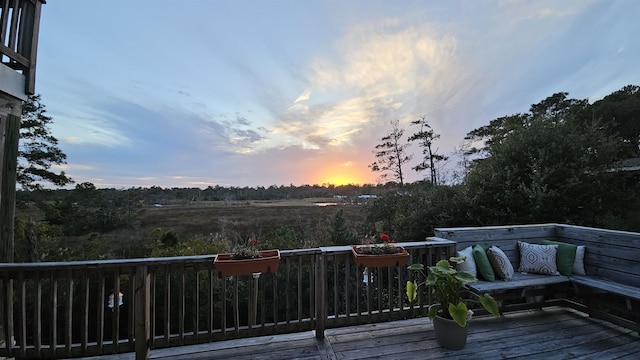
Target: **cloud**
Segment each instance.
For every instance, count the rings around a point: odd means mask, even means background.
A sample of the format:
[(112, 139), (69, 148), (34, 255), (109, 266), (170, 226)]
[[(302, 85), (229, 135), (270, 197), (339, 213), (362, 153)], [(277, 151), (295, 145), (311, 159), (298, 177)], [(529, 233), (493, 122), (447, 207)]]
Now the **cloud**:
[[(442, 35), (428, 24), (404, 25), (397, 19), (355, 25), (345, 37), (335, 44), (337, 58), (318, 56), (309, 66), (306, 76), (306, 89), (285, 112), (280, 115), (272, 127), (274, 133), (291, 138), (291, 143), (312, 144), (313, 148), (324, 149), (329, 146), (350, 146), (356, 137), (370, 135), (361, 133), (365, 127), (376, 126), (397, 117), (407, 118), (427, 109), (430, 102), (441, 105), (449, 103), (456, 97), (453, 90), (461, 80), (457, 57), (457, 42), (455, 37)], [(309, 89), (314, 89), (313, 99)]]

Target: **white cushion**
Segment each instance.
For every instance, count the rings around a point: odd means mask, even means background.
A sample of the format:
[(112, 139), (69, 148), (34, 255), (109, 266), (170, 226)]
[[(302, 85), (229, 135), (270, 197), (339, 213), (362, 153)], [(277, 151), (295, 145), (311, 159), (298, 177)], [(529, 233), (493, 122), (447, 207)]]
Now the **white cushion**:
[(585, 246), (581, 245), (577, 246), (575, 259), (572, 270), (572, 273), (582, 275), (586, 275), (584, 264)]
[(469, 273), (475, 277), (477, 277), (477, 271), (476, 264), (474, 258), (472, 254), (472, 247), (470, 246), (466, 248), (457, 252), (457, 256), (466, 258), (464, 262), (457, 264), (457, 271), (463, 271)]

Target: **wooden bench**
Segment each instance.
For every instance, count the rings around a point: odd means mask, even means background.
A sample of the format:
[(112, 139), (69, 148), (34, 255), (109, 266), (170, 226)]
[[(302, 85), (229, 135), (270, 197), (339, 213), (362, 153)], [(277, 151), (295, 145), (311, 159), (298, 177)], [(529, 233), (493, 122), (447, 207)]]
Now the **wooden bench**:
[[(517, 273), (511, 281), (481, 281), (469, 284), (469, 288), (480, 293), (491, 293), (499, 302), (502, 311), (549, 306), (561, 303), (621, 325), (640, 331), (640, 233), (635, 233), (558, 224), (543, 224), (539, 225), (528, 225), (452, 228), (435, 228), (436, 237), (457, 241), (456, 250), (479, 244), (486, 249), (493, 245), (501, 248), (509, 258)], [(517, 241), (539, 243), (545, 239), (586, 246), (584, 263), (586, 275), (554, 276), (531, 274), (522, 274), (517, 272), (520, 262)]]

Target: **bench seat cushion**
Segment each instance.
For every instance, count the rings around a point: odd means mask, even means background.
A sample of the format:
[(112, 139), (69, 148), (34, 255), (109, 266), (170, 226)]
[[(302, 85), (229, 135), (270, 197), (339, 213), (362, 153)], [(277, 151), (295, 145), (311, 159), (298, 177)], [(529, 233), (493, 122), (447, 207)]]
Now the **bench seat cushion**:
[(636, 300), (640, 300), (640, 287), (633, 286), (619, 283), (606, 279), (580, 275), (572, 275), (570, 278), (573, 283), (584, 286), (610, 293), (616, 294), (628, 298)]
[(490, 293), (537, 286), (543, 286), (555, 284), (568, 283), (571, 279), (567, 276), (555, 276), (527, 273), (522, 273), (516, 272), (511, 280), (507, 281), (495, 281), (491, 282), (487, 281), (480, 281), (472, 283), (468, 283), (467, 286), (472, 290), (476, 292), (483, 293), (487, 292)]

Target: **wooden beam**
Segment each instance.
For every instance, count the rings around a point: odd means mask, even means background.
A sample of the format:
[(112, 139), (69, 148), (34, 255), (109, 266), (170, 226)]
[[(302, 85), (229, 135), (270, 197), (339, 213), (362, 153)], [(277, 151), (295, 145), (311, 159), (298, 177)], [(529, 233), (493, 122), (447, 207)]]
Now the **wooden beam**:
[(14, 262), (14, 225), (16, 188), (17, 166), (17, 159), (20, 124), (20, 117), (10, 114), (0, 119), (0, 127), (3, 133), (2, 156), (1, 160), (2, 164), (2, 171), (0, 181), (0, 262)]
[(149, 358), (150, 354), (150, 276), (147, 265), (138, 265), (136, 268), (134, 301), (135, 310), (134, 314), (135, 322), (135, 356), (136, 360), (145, 360)]

